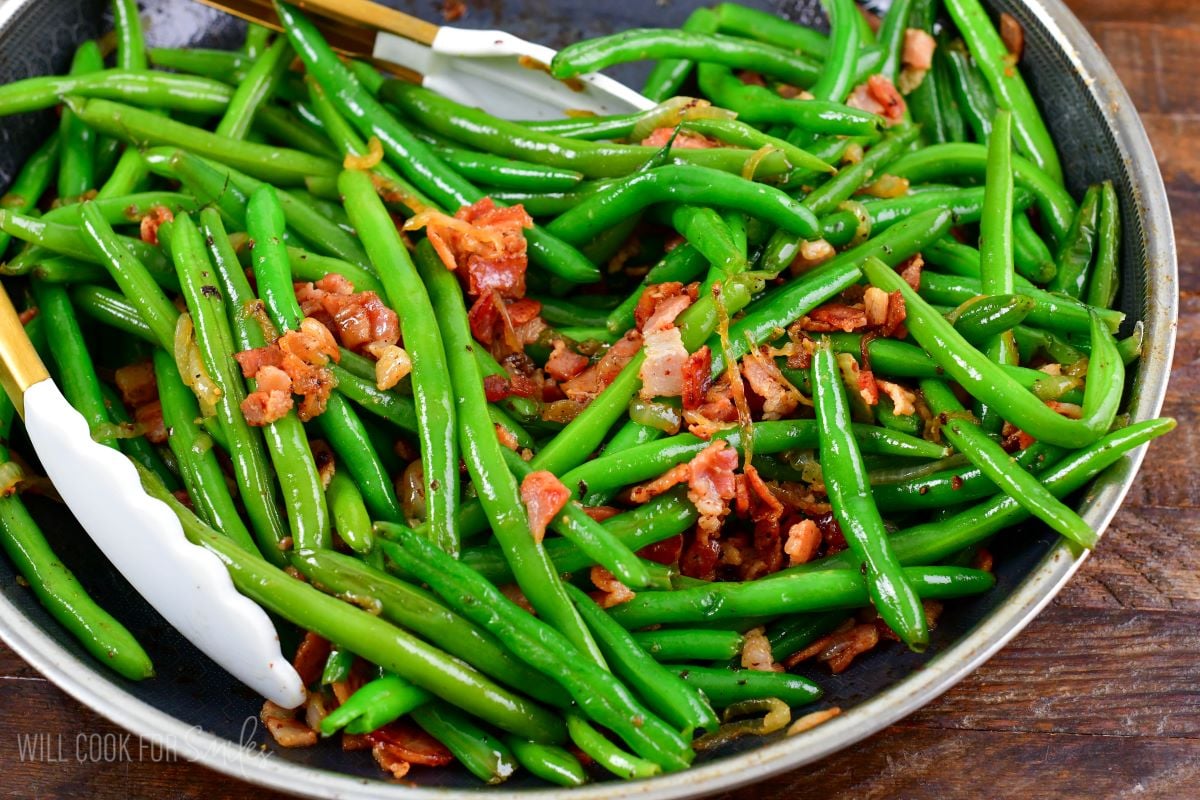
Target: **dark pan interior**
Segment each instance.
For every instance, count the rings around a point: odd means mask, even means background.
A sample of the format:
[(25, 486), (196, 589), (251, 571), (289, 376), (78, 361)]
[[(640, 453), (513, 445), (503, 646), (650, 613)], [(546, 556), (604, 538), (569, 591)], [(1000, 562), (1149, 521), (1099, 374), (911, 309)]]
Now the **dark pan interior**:
[[(174, 632), (130, 588), (95, 549), (65, 509), (31, 497), (30, 504), (58, 552), (98, 600), (136, 633), (155, 661), (158, 678), (135, 684), (106, 672), (105, 677), (118, 689), (188, 723), (235, 742), (265, 744), (270, 737), (246, 724), (256, 717), (261, 702)], [(1135, 230), (1137, 219), (1126, 170), (1104, 121), (1066, 57), (1052, 46), (1048, 35), (1026, 14), (1015, 12), (1026, 25), (1026, 72), (1047, 113), (1073, 193), (1101, 178), (1113, 178), (1121, 192), (1127, 232)], [(996, 542), (998, 588), (979, 599), (949, 604), (926, 654), (918, 656), (895, 645), (883, 646), (859, 660), (847, 674), (831, 677), (823, 672), (811, 675), (827, 690), (827, 703), (849, 708), (887, 688), (943, 650), (996, 608), (1047, 552), (1054, 538), (1041, 526), (1029, 526)], [(554, 46), (631, 27), (678, 25), (700, 2), (693, 0), (620, 0), (599, 5), (590, 0), (468, 0), (469, 12), (458, 24), (469, 27), (496, 27)], [(66, 70), (74, 44), (109, 27), (107, 4), (98, 0), (56, 0), (28, 5), (0, 34), (0, 82)], [(190, 0), (149, 0), (143, 4), (148, 41), (161, 46), (235, 47), (241, 40), (243, 24)], [(0, 120), (0, 184), (7, 185), (16, 169), (54, 123), (52, 114), (38, 114)], [(335, 744), (275, 752), (272, 758), (372, 779), (382, 777), (368, 753), (343, 753)], [(79, 659), (90, 658), (42, 609), (29, 591), (18, 585), (8, 560), (0, 560), (0, 592)], [(1141, 317), (1144, 293), (1143, 236), (1125, 237), (1123, 306), (1133, 319)], [(792, 19), (823, 24), (816, 0), (747, 0), (752, 4), (780, 12)], [(419, 770), (410, 777), (425, 785), (477, 787), (479, 783), (460, 770)], [(438, 21), (440, 4), (434, 0), (391, 0), (390, 5)], [(646, 65), (631, 65), (612, 74), (636, 87), (646, 72)], [(744, 740), (732, 748), (702, 757), (709, 760), (756, 746), (757, 742)], [(527, 776), (517, 776), (506, 788), (539, 785)], [(1013, 12), (1010, 2), (992, 4)]]

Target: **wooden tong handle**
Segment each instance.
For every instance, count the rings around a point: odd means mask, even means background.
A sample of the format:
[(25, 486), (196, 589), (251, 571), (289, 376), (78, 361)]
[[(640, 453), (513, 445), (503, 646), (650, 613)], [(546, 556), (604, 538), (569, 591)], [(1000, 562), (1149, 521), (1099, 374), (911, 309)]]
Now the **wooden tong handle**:
[(24, 393), (30, 387), (48, 378), (49, 374), (27, 335), (16, 310), (5, 288), (0, 283), (0, 382), (20, 415), (24, 416)]
[(295, 0), (294, 5), (301, 10), (341, 22), (370, 28), (395, 34), (425, 45), (431, 45), (439, 30), (439, 26), (369, 0)]

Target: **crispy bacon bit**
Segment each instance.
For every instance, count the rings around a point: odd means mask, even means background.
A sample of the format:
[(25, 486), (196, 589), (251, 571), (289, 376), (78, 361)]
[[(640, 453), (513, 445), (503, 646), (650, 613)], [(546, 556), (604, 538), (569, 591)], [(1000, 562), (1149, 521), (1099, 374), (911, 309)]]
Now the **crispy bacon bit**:
[(784, 506), (762, 479), (754, 465), (745, 465), (741, 485), (745, 487), (746, 500), (753, 525), (755, 559), (742, 570), (742, 580), (749, 580), (777, 571), (782, 567), (781, 532), (781, 521), (785, 510)]
[(494, 374), (485, 376), (483, 382), (486, 399), (491, 403), (499, 402), (507, 398), (511, 393), (511, 387), (508, 379), (500, 375)]
[(118, 368), (115, 372), (114, 379), (122, 400), (131, 407), (136, 407), (157, 399), (158, 393), (155, 374), (152, 362), (148, 360)]
[(316, 683), (321, 677), (322, 671), (331, 649), (329, 641), (315, 633), (307, 631), (296, 650), (292, 664), (306, 686)]
[(520, 444), (513, 432), (498, 423), (494, 423), (494, 427), (496, 431), (497, 437), (501, 445), (514, 452), (518, 450)]
[[(671, 143), (672, 149), (705, 149), (721, 147), (721, 143), (699, 134), (681, 130)], [(671, 127), (661, 127), (656, 129), (640, 143), (644, 146), (660, 148), (665, 147), (675, 133), (675, 129)]]
[(683, 537), (680, 533), (669, 538), (644, 547), (636, 552), (639, 557), (661, 564), (670, 565), (677, 563), (681, 555), (683, 546)]
[(425, 226), (429, 240), (448, 269), (463, 270), (469, 295), (478, 296), (495, 288), (505, 300), (519, 298), (525, 295), (525, 273), (528, 261), (524, 229), (532, 227), (533, 221), (521, 205), (498, 209), (491, 199), (486, 197), (471, 205), (460, 208), (453, 217), (434, 211), (427, 211), (416, 215), (405, 224), (405, 230), (415, 230)]
[(606, 353), (594, 364), (578, 376), (561, 384), (561, 388), (568, 398), (584, 405), (588, 404), (606, 388), (617, 376), (624, 367), (635, 357), (642, 347), (642, 335), (634, 329), (628, 332), (608, 349)]
[(32, 320), (38, 316), (39, 312), (38, 307), (34, 306), (23, 310), (19, 313), (18, 318), (22, 326), (28, 325)]
[(788, 736), (796, 735), (812, 729), (824, 723), (837, 716), (841, 713), (840, 707), (836, 707), (813, 712), (802, 716), (795, 720), (790, 726), (787, 731)]
[(920, 283), (921, 273), (925, 262), (922, 255), (918, 253), (901, 263), (897, 270), (905, 281), (916, 293), (920, 288)]
[(165, 222), (172, 222), (174, 218), (173, 214), (169, 208), (159, 205), (151, 208), (141, 219), (139, 229), (141, 240), (152, 245), (159, 245), (158, 228)]
[(736, 73), (738, 78), (745, 85), (765, 87), (766, 83), (765, 79), (760, 73), (748, 70), (742, 70)]
[(340, 353), (329, 329), (316, 320), (305, 317), (298, 330), (286, 332), (273, 344), (235, 354), (244, 376), (255, 378), (260, 385), (242, 402), (242, 409), (250, 425), (264, 425), (283, 417), (291, 407), (292, 393), (302, 398), (299, 414), (301, 420), (307, 421), (322, 413), (335, 382), (326, 364), (340, 359)]
[(374, 291), (355, 293), (353, 285), (340, 274), (331, 273), (315, 283), (295, 283), (295, 292), (303, 314), (321, 323), (333, 333), (344, 347), (359, 353), (371, 353), (373, 347), (379, 345), (395, 345), (399, 340), (399, 322), (396, 313), (385, 305)]
[(683, 390), (683, 375), (690, 356), (683, 344), (680, 330), (668, 322), (667, 327), (647, 331), (644, 339), (646, 356), (639, 369), (639, 377), (643, 383), (638, 393), (644, 399), (681, 396)]
[(999, 19), (999, 32), (1006, 50), (1012, 57), (1014, 63), (1019, 62), (1023, 54), (1024, 42), (1024, 32), (1020, 23), (1011, 15), (1006, 12), (1001, 12)]
[(1046, 402), (1047, 406), (1057, 413), (1067, 418), (1076, 420), (1081, 419), (1083, 415), (1083, 411), (1081, 405), (1051, 400)]
[(888, 293), (874, 286), (866, 287), (863, 297), (863, 303), (868, 327), (881, 327), (887, 322), (888, 306)]
[(593, 566), (590, 571), (590, 578), (593, 584), (599, 591), (590, 596), (603, 608), (611, 608), (635, 598), (635, 593), (615, 578), (611, 572), (600, 566)]
[(783, 375), (771, 354), (770, 348), (762, 346), (757, 349), (746, 353), (741, 362), (741, 373), (755, 394), (763, 399), (762, 420), (776, 420), (788, 417), (801, 402), (801, 394)]
[(688, 481), (691, 474), (690, 464), (682, 463), (674, 466), (662, 475), (646, 483), (631, 489), (629, 495), (631, 501), (638, 504), (647, 502), (655, 497), (664, 493), (677, 485)]
[(788, 532), (788, 538), (784, 545), (784, 552), (788, 557), (792, 566), (806, 563), (815, 557), (819, 549), (822, 539), (820, 531), (813, 521), (806, 519), (792, 525)]
[(295, 717), (296, 711), (284, 708), (270, 701), (265, 701), (260, 712), (260, 718), (278, 745), (287, 748), (309, 747), (315, 745), (317, 741), (317, 733)]
[(766, 637), (764, 627), (757, 627), (744, 634), (741, 656), (741, 664), (743, 668), (756, 671), (775, 672), (783, 672), (783, 667), (774, 660), (770, 643)]
[(467, 4), (462, 0), (443, 0), (442, 5), (442, 11), (443, 19), (449, 23), (455, 22), (462, 18), (467, 12)]
[(382, 748), (388, 755), (411, 764), (433, 767), (445, 766), (453, 760), (452, 754), (445, 746), (413, 724), (406, 721), (397, 721), (388, 724), (366, 735), (374, 749)]
[(890, 125), (902, 121), (906, 106), (901, 94), (890, 80), (882, 75), (877, 74), (871, 76), (867, 81), (854, 89), (846, 103), (849, 106), (882, 116)]
[(685, 410), (694, 410), (699, 408), (703, 402), (707, 393), (712, 385), (711, 366), (712, 360), (710, 347), (705, 345), (690, 355), (683, 369), (682, 384), (682, 405)]
[(520, 494), (527, 511), (530, 527), (535, 541), (539, 543), (543, 540), (546, 527), (559, 513), (571, 499), (571, 492), (553, 473), (543, 470), (532, 472), (525, 476), (520, 485)]
[[(845, 360), (847, 364), (853, 364), (851, 370), (856, 376), (856, 380), (860, 395), (867, 405), (874, 406), (878, 404), (880, 387), (872, 371), (860, 368), (857, 362), (847, 354), (841, 354), (846, 356)], [(839, 356), (839, 362), (844, 360)]]
[(715, 380), (706, 393), (702, 405), (693, 409), (685, 409), (684, 417), (692, 434), (706, 440), (719, 431), (738, 421), (738, 415), (727, 371)]
[(674, 322), (674, 319), (694, 301), (698, 289), (695, 284), (685, 287), (681, 282), (666, 282), (647, 286), (640, 296), (634, 311), (635, 325), (640, 332), (664, 327)]
[(570, 349), (562, 339), (555, 339), (553, 345), (553, 349), (545, 365), (546, 372), (554, 379), (561, 382), (568, 381), (582, 373), (590, 363), (588, 358)]
[(1001, 432), (1002, 440), (1002, 445), (1006, 452), (1012, 453), (1021, 451), (1032, 445), (1036, 440), (1031, 436), (1010, 423), (1006, 422)]
[(582, 510), (592, 519), (598, 522), (602, 522), (622, 512), (614, 506), (581, 506)]
[(868, 324), (868, 318), (866, 312), (862, 309), (839, 302), (833, 301), (818, 307), (801, 320), (801, 329), (806, 331), (819, 332), (832, 332), (836, 331), (853, 332), (864, 329)]
[(720, 440), (708, 446), (689, 462), (688, 498), (701, 514), (697, 526), (715, 536), (719, 531), (722, 519), (729, 511), (728, 505), (735, 495), (734, 471), (738, 464), (738, 453), (726, 441)]
[(918, 28), (906, 28), (901, 56), (902, 66), (916, 70), (927, 71), (932, 68), (932, 58), (937, 46), (936, 40), (930, 33)]
[(157, 400), (152, 401), (134, 409), (134, 417), (136, 422), (143, 430), (145, 438), (153, 444), (167, 444), (168, 435), (163, 418), (161, 403)]
[(880, 635), (875, 624), (864, 623), (844, 627), (822, 638), (785, 660), (784, 664), (789, 669), (802, 662), (812, 658), (827, 664), (833, 674), (838, 674), (848, 668), (855, 657), (872, 649), (879, 643)]
[(505, 584), (499, 586), (500, 591), (507, 598), (527, 612), (533, 615), (536, 615), (534, 608), (528, 599), (517, 584)]

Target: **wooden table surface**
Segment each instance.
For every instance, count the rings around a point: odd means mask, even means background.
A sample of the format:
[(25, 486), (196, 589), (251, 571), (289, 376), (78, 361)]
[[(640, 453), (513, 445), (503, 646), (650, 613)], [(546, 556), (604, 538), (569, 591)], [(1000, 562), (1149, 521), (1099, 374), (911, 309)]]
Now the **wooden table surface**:
[[(1184, 798), (1200, 796), (1200, 515), (1200, 403), (1188, 399), (1200, 386), (1200, 133), (1200, 3), (1195, 0), (1067, 0), (1116, 67), (1140, 111), (1162, 167), (1174, 215), (1180, 267), (1181, 317), (1172, 381), (1165, 411), (1181, 421), (1173, 435), (1154, 445), (1144, 469), (1096, 554), (1049, 608), (987, 665), (924, 710), (850, 749), (817, 764), (726, 796), (725, 800), (801, 798), (1110, 797), (1126, 796)], [(0, 705), (0, 798), (218, 798), (266, 800), (277, 796), (188, 763), (156, 763), (149, 753), (108, 763), (20, 763), (17, 734), (60, 730), (104, 734), (121, 730), (69, 698), (0, 644), (0, 690), (10, 702)]]

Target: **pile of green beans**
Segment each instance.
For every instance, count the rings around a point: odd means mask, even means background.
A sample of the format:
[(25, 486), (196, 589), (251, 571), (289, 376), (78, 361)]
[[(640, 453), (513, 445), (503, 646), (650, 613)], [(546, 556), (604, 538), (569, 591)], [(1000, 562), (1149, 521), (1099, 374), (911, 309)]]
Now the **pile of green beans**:
[[(81, 44), (66, 75), (33, 77), (0, 87), (0, 115), (61, 109), (61, 118), (0, 199), (0, 275), (28, 312), (26, 330), (97, 440), (134, 460), (146, 490), (176, 512), (189, 540), (219, 556), (237, 588), (273, 614), (281, 626), (328, 640), (330, 653), (295, 720), (320, 738), (365, 735), (384, 748), (394, 727), (435, 740), (481, 782), (499, 784), (521, 768), (547, 782), (573, 787), (606, 774), (633, 780), (688, 768), (703, 745), (742, 734), (744, 704), (801, 709), (823, 701), (824, 673), (808, 663), (775, 670), (855, 617), (885, 625), (914, 653), (929, 647), (931, 601), (980, 596), (996, 584), (991, 572), (969, 567), (990, 540), (1032, 517), (1083, 549), (1099, 539), (1070, 500), (1101, 473), (1175, 424), (1121, 416), (1127, 374), (1142, 350), (1142, 329), (1115, 306), (1123, 264), (1119, 175), (1072, 196), (1039, 108), (979, 0), (894, 0), (875, 35), (851, 0), (824, 0), (829, 35), (732, 2), (695, 10), (680, 29), (640, 28), (566, 46), (547, 68), (564, 80), (629, 61), (654, 61), (643, 93), (661, 105), (639, 113), (518, 123), (340, 58), (301, 10), (276, 1), (282, 33), (252, 26), (239, 52), (146, 48), (135, 0), (113, 0), (116, 52), (107, 63), (96, 41)], [(106, 666), (131, 681), (152, 677), (152, 652), (87, 596), (25, 510), (14, 404), (0, 395), (0, 545), (52, 615)], [(522, 206), (533, 222), (501, 233), (448, 216), (484, 200)], [(903, 58), (913, 28), (937, 36), (933, 65), (918, 82)], [(325, 406), (313, 415), (275, 381), (255, 360), (285, 371), (296, 396), (320, 387)], [(904, 90), (882, 116), (858, 106), (890, 82)], [(685, 302), (672, 323), (654, 315), (659, 303)], [(496, 264), (521, 278), (493, 289)], [(256, 399), (278, 414), (256, 419)]]

